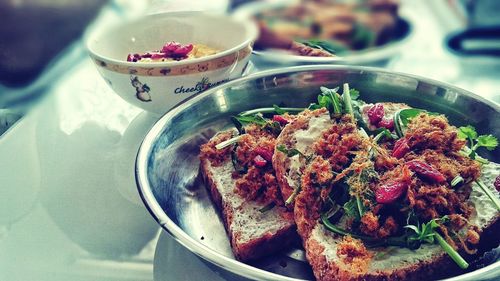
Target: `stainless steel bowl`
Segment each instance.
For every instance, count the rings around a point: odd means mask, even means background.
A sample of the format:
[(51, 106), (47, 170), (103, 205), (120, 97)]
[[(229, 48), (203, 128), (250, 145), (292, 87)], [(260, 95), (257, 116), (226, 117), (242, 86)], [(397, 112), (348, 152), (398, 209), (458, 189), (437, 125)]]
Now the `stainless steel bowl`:
[[(310, 64), (328, 64), (351, 65), (378, 66), (383, 66), (387, 64), (391, 58), (398, 55), (412, 34), (413, 30), (413, 25), (407, 16), (401, 15), (397, 20), (395, 33), (392, 41), (382, 45), (348, 53), (348, 54), (336, 57), (319, 57), (299, 56), (271, 50), (258, 50), (254, 49), (253, 53), (255, 57), (251, 58), (258, 67), (262, 65), (267, 67), (272, 66), (288, 66)], [(259, 1), (246, 4), (239, 7), (233, 12), (233, 16), (240, 18), (252, 18), (263, 11), (285, 7), (291, 5), (297, 4), (296, 0), (286, 0), (284, 1)]]
[[(139, 191), (146, 206), (161, 226), (181, 244), (204, 260), (229, 280), (295, 280), (312, 278), (309, 266), (304, 261), (301, 249), (293, 249), (259, 261), (250, 265), (239, 262), (232, 257), (228, 239), (221, 220), (213, 206), (199, 173), (199, 145), (204, 143), (218, 131), (230, 125), (229, 116), (249, 109), (277, 104), (294, 107), (305, 106), (316, 98), (319, 86), (333, 87), (348, 81), (352, 87), (360, 90), (363, 99), (370, 102), (379, 101), (405, 102), (413, 106), (446, 114), (454, 125), (472, 124), (482, 133), (491, 133), (500, 138), (500, 106), (464, 90), (450, 85), (414, 76), (365, 67), (329, 66), (319, 65), (296, 67), (259, 73), (223, 84), (187, 100), (163, 116), (152, 128), (146, 136), (139, 150), (136, 163), (136, 177)], [(455, 280), (476, 280), (500, 276), (500, 262), (495, 255), (488, 260), (482, 260), (481, 264), (491, 264), (468, 274), (460, 276)], [(493, 161), (500, 162), (500, 152), (485, 154)]]

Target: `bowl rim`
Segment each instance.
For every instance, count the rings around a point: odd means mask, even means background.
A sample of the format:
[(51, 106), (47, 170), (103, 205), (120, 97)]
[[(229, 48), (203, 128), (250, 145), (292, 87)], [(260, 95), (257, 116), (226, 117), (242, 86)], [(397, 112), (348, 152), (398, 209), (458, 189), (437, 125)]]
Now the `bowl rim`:
[[(109, 26), (92, 31), (84, 37), (85, 46), (90, 56), (108, 63), (131, 67), (154, 68), (160, 68), (186, 65), (191, 64), (195, 64), (212, 60), (236, 53), (240, 50), (252, 45), (257, 38), (258, 34), (258, 29), (255, 23), (247, 19), (240, 19), (225, 15), (222, 15), (205, 11), (176, 11), (172, 12), (167, 12), (144, 15), (122, 23), (116, 23)], [(231, 48), (227, 49), (215, 54), (197, 58), (178, 61), (158, 62), (129, 62), (125, 60), (120, 60), (99, 54), (94, 48), (93, 43), (103, 36), (119, 29), (123, 29), (128, 26), (140, 23), (146, 20), (150, 20), (164, 17), (200, 18), (200, 17), (225, 19), (236, 24), (240, 24), (245, 30), (249, 34), (244, 41)]]
[[(361, 64), (367, 62), (381, 60), (391, 56), (401, 50), (402, 46), (409, 42), (413, 35), (414, 26), (409, 17), (399, 13), (397, 19), (405, 23), (408, 29), (407, 33), (401, 38), (382, 45), (368, 48), (346, 54), (347, 55), (332, 57), (318, 57), (302, 56), (291, 54), (275, 52), (272, 49), (252, 50), (255, 55), (263, 60), (283, 65), (290, 64), (302, 64), (307, 63), (311, 64), (338, 63)], [(259, 12), (288, 6), (296, 4), (301, 2), (294, 0), (278, 0), (275, 2), (263, 1), (246, 3), (240, 6), (234, 11), (232, 15), (237, 18), (250, 18)]]
[[(389, 74), (414, 79), (461, 93), (479, 101), (491, 107), (500, 114), (500, 105), (478, 95), (445, 82), (410, 74), (374, 67), (339, 65), (303, 65), (263, 71), (252, 74), (248, 76), (233, 80), (188, 98), (166, 113), (154, 124), (145, 136), (138, 150), (135, 165), (135, 178), (139, 194), (146, 208), (163, 229), (180, 244), (199, 257), (237, 275), (259, 280), (304, 281), (304, 280), (277, 274), (257, 268), (221, 254), (197, 241), (182, 230), (163, 210), (152, 192), (147, 175), (148, 157), (155, 142), (164, 130), (167, 123), (175, 116), (179, 114), (193, 103), (198, 101), (223, 89), (253, 80), (275, 75), (313, 71), (332, 70), (351, 70), (363, 72), (372, 72)], [(450, 278), (445, 280), (454, 281), (477, 277), (493, 269), (500, 270), (500, 260), (492, 264), (474, 271)]]

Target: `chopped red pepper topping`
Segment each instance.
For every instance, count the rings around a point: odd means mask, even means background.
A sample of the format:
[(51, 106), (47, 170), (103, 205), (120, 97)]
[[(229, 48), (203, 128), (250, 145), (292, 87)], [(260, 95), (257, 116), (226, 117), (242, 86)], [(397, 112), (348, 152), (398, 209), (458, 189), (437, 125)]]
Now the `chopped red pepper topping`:
[(188, 53), (192, 51), (194, 47), (192, 44), (188, 44), (186, 45), (181, 47), (175, 50), (170, 56), (175, 57), (183, 57), (188, 55)]
[(254, 152), (260, 156), (267, 161), (271, 162), (272, 161), (273, 151), (271, 151), (265, 148), (259, 147), (258, 147), (254, 149)]
[(273, 117), (273, 121), (277, 122), (281, 125), (286, 125), (288, 122), (288, 120), (282, 116), (280, 115), (274, 115)]
[(253, 160), (256, 166), (259, 167), (264, 167), (267, 163), (267, 162), (262, 156), (258, 155), (253, 159)]
[(378, 127), (382, 127), (392, 131), (394, 128), (394, 120), (391, 118), (387, 118), (383, 117), (383, 119), (378, 123)]
[(398, 181), (400, 182), (392, 182), (386, 183), (382, 185), (376, 190), (375, 195), (377, 203), (383, 204), (387, 204), (395, 202), (398, 199), (406, 192), (408, 188), (408, 184), (405, 182)]
[(171, 53), (173, 52), (182, 46), (180, 43), (173, 41), (165, 44), (162, 48), (162, 52), (167, 53)]
[(430, 165), (424, 162), (416, 160), (411, 160), (413, 161), (406, 162), (406, 164), (410, 170), (414, 172), (420, 177), (429, 181), (433, 182), (442, 183), (446, 181), (446, 177), (440, 172), (436, 169)]
[(396, 141), (392, 152), (392, 156), (398, 158), (398, 159), (403, 157), (404, 155), (410, 151), (410, 147), (409, 147), (407, 139), (403, 138), (400, 139)]
[(140, 61), (141, 59), (146, 58), (159, 59), (164, 58), (168, 58), (181, 59), (186, 57), (192, 51), (194, 47), (192, 44), (182, 45), (180, 43), (172, 41), (172, 42), (167, 43), (163, 46), (161, 50), (157, 51), (147, 52), (143, 54), (129, 54), (127, 57), (127, 61), (134, 62)]
[(373, 125), (378, 125), (379, 123), (383, 118), (385, 113), (384, 111), (384, 107), (382, 103), (377, 103), (371, 107), (367, 112), (368, 118), (369, 118), (369, 122)]

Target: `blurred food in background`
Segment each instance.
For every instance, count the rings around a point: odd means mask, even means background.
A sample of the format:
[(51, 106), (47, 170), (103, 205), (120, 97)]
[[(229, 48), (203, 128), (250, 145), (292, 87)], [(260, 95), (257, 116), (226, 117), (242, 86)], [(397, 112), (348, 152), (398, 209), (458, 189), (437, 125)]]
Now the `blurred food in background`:
[(303, 0), (286, 6), (274, 8), (257, 13), (255, 17), (260, 27), (261, 35), (256, 43), (256, 48), (265, 49), (277, 49), (286, 51), (296, 55), (307, 56), (341, 56), (351, 52), (359, 51), (386, 44), (394, 40), (398, 21), (398, 12), (399, 0), (366, 0), (350, 1), (328, 0)]
[(0, 35), (1, 39), (0, 44), (0, 84), (9, 87), (22, 87), (35, 80), (44, 70), (51, 60), (73, 41), (79, 39), (87, 25), (98, 13), (105, 0), (88, 0), (84, 1), (62, 0), (9, 0), (0, 2)]

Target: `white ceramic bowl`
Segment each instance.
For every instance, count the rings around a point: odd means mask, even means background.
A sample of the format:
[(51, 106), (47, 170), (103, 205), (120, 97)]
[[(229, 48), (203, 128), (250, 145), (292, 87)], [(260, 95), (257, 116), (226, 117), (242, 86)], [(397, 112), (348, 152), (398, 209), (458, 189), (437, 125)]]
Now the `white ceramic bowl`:
[[(98, 30), (87, 37), (87, 46), (90, 56), (97, 66), (98, 71), (115, 92), (128, 102), (151, 112), (162, 114), (183, 100), (210, 87), (241, 76), (248, 62), (257, 33), (257, 27), (250, 21), (237, 19), (226, 16), (208, 14), (200, 12), (174, 12), (150, 15), (114, 26)], [(168, 62), (127, 62), (126, 58), (129, 53), (141, 53), (160, 49), (166, 42), (176, 41), (182, 44), (203, 44), (221, 50), (219, 53), (205, 57)]]

